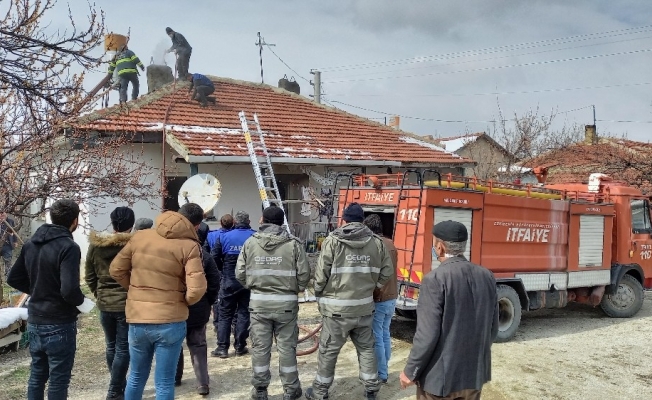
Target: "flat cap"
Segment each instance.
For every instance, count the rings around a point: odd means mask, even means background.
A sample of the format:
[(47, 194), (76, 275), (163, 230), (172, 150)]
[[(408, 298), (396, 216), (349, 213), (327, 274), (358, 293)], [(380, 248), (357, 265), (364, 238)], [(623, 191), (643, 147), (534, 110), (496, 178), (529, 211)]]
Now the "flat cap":
[(456, 221), (448, 220), (437, 223), (433, 228), (432, 232), (435, 237), (443, 241), (450, 242), (463, 242), (468, 240), (468, 232), (466, 228), (463, 224)]

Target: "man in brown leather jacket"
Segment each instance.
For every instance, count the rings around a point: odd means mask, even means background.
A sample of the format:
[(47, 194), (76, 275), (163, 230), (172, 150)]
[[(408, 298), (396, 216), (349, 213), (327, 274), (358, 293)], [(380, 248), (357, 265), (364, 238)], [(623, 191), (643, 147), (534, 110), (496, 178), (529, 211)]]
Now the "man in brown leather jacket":
[(383, 228), (381, 218), (376, 214), (371, 214), (362, 222), (376, 235), (382, 237), (383, 241), (390, 255), (392, 261), (393, 271), (389, 279), (382, 288), (375, 290), (373, 295), (375, 304), (375, 310), (373, 322), (373, 331), (375, 338), (375, 350), (378, 368), (378, 378), (385, 384), (388, 378), (388, 365), (391, 354), (391, 347), (390, 326), (392, 318), (394, 314), (397, 296), (397, 279), (396, 272), (398, 253), (396, 248), (391, 240), (383, 236)]

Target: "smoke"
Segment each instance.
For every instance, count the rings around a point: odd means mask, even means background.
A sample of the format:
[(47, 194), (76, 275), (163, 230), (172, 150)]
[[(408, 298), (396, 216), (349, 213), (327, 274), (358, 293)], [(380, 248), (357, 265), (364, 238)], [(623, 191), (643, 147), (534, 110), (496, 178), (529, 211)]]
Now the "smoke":
[(166, 51), (171, 45), (170, 41), (163, 40), (159, 41), (154, 50), (152, 55), (152, 59), (154, 64), (159, 65), (170, 64), (172, 56), (170, 55), (166, 55)]

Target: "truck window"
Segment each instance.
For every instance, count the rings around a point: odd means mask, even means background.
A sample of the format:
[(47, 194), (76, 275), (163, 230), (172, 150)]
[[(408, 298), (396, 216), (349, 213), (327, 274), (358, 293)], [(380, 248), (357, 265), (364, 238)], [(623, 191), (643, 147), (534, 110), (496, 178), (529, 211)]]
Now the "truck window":
[(652, 233), (652, 225), (650, 221), (649, 204), (647, 200), (640, 199), (631, 200), (632, 224), (632, 232), (635, 234), (648, 233)]

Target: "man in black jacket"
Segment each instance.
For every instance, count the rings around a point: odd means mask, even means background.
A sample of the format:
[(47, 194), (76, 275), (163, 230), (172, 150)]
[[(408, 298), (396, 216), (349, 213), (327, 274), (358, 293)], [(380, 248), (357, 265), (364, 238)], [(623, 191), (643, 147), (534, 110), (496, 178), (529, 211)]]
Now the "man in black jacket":
[(412, 349), (405, 368), (400, 376), (401, 386), (405, 388), (417, 382), (417, 400), (451, 399), (479, 400), (483, 385), (491, 379), (491, 346), (498, 333), (498, 309), (495, 279), (490, 271), (467, 261), (463, 255), (467, 245), (468, 233), (464, 224), (452, 221), (444, 221), (435, 225), (433, 229), (435, 254), (441, 263), (439, 267), (427, 274), (423, 279), (417, 309), (417, 326)]
[[(202, 221), (197, 229), (202, 251), (202, 261), (207, 283), (207, 291), (200, 301), (189, 307), (189, 316), (186, 322), (187, 326), (186, 343), (190, 353), (192, 364), (198, 384), (197, 393), (204, 396), (209, 395), (209, 379), (207, 361), (206, 325), (209, 320), (212, 304), (216, 302), (220, 284), (220, 276), (213, 258), (203, 250), (207, 234), (202, 226)], [(184, 204), (178, 212), (185, 217), (194, 225), (203, 219), (203, 210), (194, 203)], [(183, 347), (178, 361), (175, 379), (175, 385), (180, 386), (183, 372)]]
[(176, 61), (177, 79), (186, 79), (189, 69), (189, 62), (192, 52), (192, 48), (184, 36), (167, 26), (166, 32), (171, 39), (172, 45), (167, 51), (167, 53), (174, 52), (176, 53)]
[(74, 242), (72, 234), (78, 226), (79, 206), (71, 200), (58, 200), (50, 208), (51, 224), (42, 225), (23, 247), (8, 277), (8, 283), (16, 289), (31, 296), (28, 305), (28, 330), (30, 338), (29, 348), (32, 359), (27, 395), (28, 399), (43, 399), (46, 382), (49, 377), (48, 399), (53, 400), (66, 399), (76, 350), (76, 322), (79, 311), (77, 307), (84, 303), (85, 298), (80, 289), (80, 266), (81, 254), (79, 246)]

